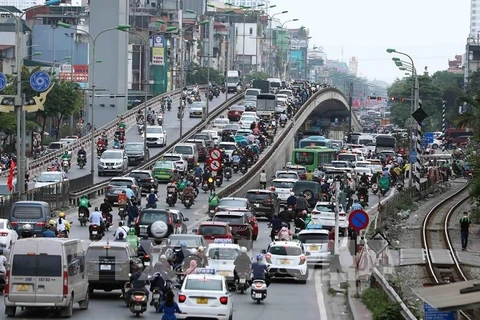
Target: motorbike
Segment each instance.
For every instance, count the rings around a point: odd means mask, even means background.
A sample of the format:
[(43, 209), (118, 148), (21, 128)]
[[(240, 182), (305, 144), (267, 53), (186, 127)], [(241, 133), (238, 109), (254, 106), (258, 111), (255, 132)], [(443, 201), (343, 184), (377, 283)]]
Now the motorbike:
[(257, 304), (260, 304), (267, 296), (267, 286), (265, 281), (261, 280), (255, 280), (252, 282), (251, 289), (251, 296), (252, 300), (256, 301)]
[(224, 174), (227, 181), (229, 181), (232, 177), (232, 168), (228, 167), (227, 166), (224, 170)]
[(79, 155), (77, 159), (77, 163), (81, 170), (82, 169), (83, 169), (86, 164), (86, 156), (84, 154), (80, 154), (82, 155)]
[(208, 183), (205, 181), (202, 186), (202, 190), (206, 193), (209, 189)]
[(101, 146), (97, 146), (97, 154), (98, 158), (100, 158), (105, 150), (106, 150), (106, 148)]
[(171, 101), (167, 101), (167, 110), (170, 111), (171, 110), (171, 106), (172, 102)]
[(216, 187), (220, 187), (222, 185), (223, 181), (222, 177), (217, 175), (215, 178), (215, 183)]
[(232, 165), (234, 173), (237, 173), (239, 170), (239, 164), (237, 163), (233, 163), (233, 167)]
[(104, 226), (106, 231), (108, 231), (111, 226), (112, 223), (111, 222), (106, 216), (107, 215), (103, 215), (103, 220)]
[(211, 102), (213, 100), (214, 96), (212, 92), (210, 91), (208, 95), (208, 98)]
[(130, 311), (138, 317), (142, 314), (147, 310), (147, 297), (144, 291), (133, 291), (130, 296), (129, 307)]
[(188, 209), (193, 205), (191, 204), (193, 204), (191, 199), (189, 198), (184, 198), (183, 200), (183, 204), (187, 210)]
[(2, 272), (0, 272), (0, 295), (4, 293), (6, 283), (5, 282), (5, 274)]
[(286, 122), (288, 121), (285, 120), (280, 120), (280, 125), (283, 129), (286, 125)]
[(220, 91), (217, 86), (214, 90), (214, 95), (217, 99), (218, 98), (220, 94)]
[(364, 195), (360, 195), (359, 198), (359, 200), (360, 206), (361, 204), (364, 209), (367, 205), (367, 203)]
[(67, 160), (62, 160), (62, 168), (65, 173), (68, 173), (68, 171), (70, 167), (69, 161)]
[(163, 125), (163, 114), (157, 114), (157, 122), (159, 126)]
[(220, 90), (222, 93), (225, 93), (226, 90), (225, 85), (222, 85), (222, 86)]
[(154, 306), (155, 310), (158, 310), (159, 306), (160, 306), (161, 302), (163, 299), (163, 295), (161, 291), (157, 289), (153, 289), (152, 296), (151, 305)]
[(217, 207), (209, 206), (208, 215), (211, 218), (213, 218), (215, 214), (216, 208)]
[(182, 119), (184, 115), (185, 114), (181, 111), (178, 111), (177, 113), (177, 117), (178, 119)]
[(372, 192), (373, 194), (377, 194), (379, 190), (378, 189), (378, 185), (376, 184), (372, 184), (372, 188), (371, 186)]
[(89, 240), (94, 241), (98, 241), (102, 239), (102, 233), (99, 226), (97, 225), (93, 225), (92, 224), (90, 233), (89, 238)]
[(85, 212), (84, 211), (79, 209), (78, 216), (78, 220), (80, 224), (80, 226), (85, 226), (88, 221), (88, 219)]
[(125, 219), (127, 215), (126, 208), (125, 206), (121, 206), (120, 205), (118, 214), (121, 220), (125, 220)]
[(247, 172), (247, 166), (246, 164), (242, 164), (240, 170), (242, 174), (248, 173)]
[(144, 124), (142, 123), (137, 123), (137, 129), (139, 134), (143, 134)]
[(166, 202), (169, 206), (169, 207), (173, 207), (175, 205), (176, 201), (173, 193), (167, 193), (167, 197)]
[(237, 283), (237, 291), (239, 291), (242, 295), (248, 289), (250, 280), (251, 273), (250, 270), (241, 270), (237, 272), (238, 276)]
[(403, 190), (404, 186), (403, 184), (399, 183), (398, 183), (396, 187), (399, 192), (401, 192)]
[(155, 209), (157, 208), (157, 204), (155, 203), (147, 203), (146, 205), (146, 209)]

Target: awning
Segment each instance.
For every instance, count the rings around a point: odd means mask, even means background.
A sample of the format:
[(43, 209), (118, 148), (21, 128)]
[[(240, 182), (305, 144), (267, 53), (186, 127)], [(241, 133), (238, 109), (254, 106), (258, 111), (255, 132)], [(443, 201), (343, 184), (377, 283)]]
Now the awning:
[(468, 293), (460, 293), (460, 290), (467, 288), (471, 288), (475, 285), (480, 287), (480, 281), (477, 281), (466, 281), (428, 287), (424, 287), (414, 288), (413, 291), (423, 300), (433, 307), (442, 310), (472, 309), (480, 307), (480, 290)]

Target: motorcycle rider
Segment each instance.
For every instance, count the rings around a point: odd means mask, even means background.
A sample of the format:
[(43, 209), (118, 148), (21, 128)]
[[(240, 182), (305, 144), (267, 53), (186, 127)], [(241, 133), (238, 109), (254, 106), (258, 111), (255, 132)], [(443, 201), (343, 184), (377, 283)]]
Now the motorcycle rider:
[(295, 228), (297, 228), (301, 230), (304, 230), (306, 227), (305, 217), (308, 211), (304, 210), (298, 214), (295, 220)]
[(288, 121), (288, 117), (285, 112), (284, 110), (280, 115), (279, 119), (280, 125), (282, 122), (286, 123)]
[(158, 197), (154, 188), (151, 188), (150, 190), (150, 194), (148, 194), (146, 198), (147, 198), (147, 208), (155, 208), (157, 207), (156, 202), (158, 201)]
[(111, 205), (109, 200), (106, 198), (105, 198), (103, 203), (100, 206), (100, 210), (102, 214), (103, 217), (104, 215), (109, 222), (111, 226), (113, 223), (113, 215), (109, 212), (113, 211), (113, 209)]
[(134, 291), (143, 291), (146, 296), (148, 302), (149, 298), (149, 292), (145, 287), (147, 283), (146, 279), (146, 275), (143, 275), (143, 264), (139, 263), (135, 266), (135, 271), (130, 278), (130, 280), (131, 288), (127, 291), (126, 296), (126, 298), (128, 302), (129, 303), (131, 295)]
[(139, 210), (136, 202), (132, 202), (132, 204), (127, 208), (128, 214), (127, 212), (128, 217), (127, 222), (128, 226), (132, 226), (130, 225), (135, 222), (139, 214)]
[(214, 210), (218, 205), (220, 200), (216, 193), (214, 192), (212, 192), (209, 196), (208, 202), (209, 204), (209, 211), (213, 209)]
[[(169, 287), (166, 280), (167, 275), (161, 270), (162, 267), (160, 262), (157, 262), (154, 267), (155, 272), (156, 271), (153, 275), (152, 280), (150, 280), (150, 292), (154, 292), (155, 289), (159, 290), (165, 296), (167, 291)], [(153, 298), (150, 304), (151, 305), (153, 305)]]
[(51, 230), (55, 233), (55, 237), (59, 236), (58, 235), (58, 232), (56, 228), (56, 224), (55, 220), (51, 219), (48, 224), (50, 229)]
[(183, 192), (183, 200), (190, 199), (190, 200), (194, 205), (194, 200), (195, 196), (193, 187), (191, 182), (187, 182), (187, 186), (185, 188)]
[(100, 153), (106, 150), (106, 145), (104, 140), (100, 137), (99, 137), (97, 141), (97, 154), (99, 150), (100, 152)]
[(114, 234), (115, 239), (119, 239), (121, 238), (125, 240), (128, 234), (129, 229), (125, 226), (124, 227), (123, 221), (121, 221), (119, 222), (119, 226), (117, 229)]
[(172, 194), (175, 203), (177, 200), (177, 187), (173, 179), (170, 179), (170, 180), (166, 187), (167, 193), (168, 194)]
[(358, 199), (356, 199), (355, 198), (354, 203), (351, 207), (352, 211), (357, 210), (363, 210), (363, 208), (361, 204), (360, 204)]
[(235, 265), (234, 272), (234, 279), (236, 282), (239, 278), (237, 272), (238, 271), (250, 271), (252, 267), (252, 262), (251, 264), (250, 258), (247, 253), (248, 251), (246, 247), (241, 247), (241, 251), (240, 255), (238, 255), (234, 262), (234, 267)]
[(366, 185), (370, 184), (369, 183), (369, 179), (365, 172), (364, 172), (361, 177), (360, 179), (361, 183), (362, 183)]
[(262, 254), (258, 254), (256, 258), (256, 262), (252, 263), (252, 267), (253, 279), (251, 280), (262, 280), (266, 282), (267, 288), (270, 284), (270, 281), (268, 275), (268, 267), (263, 262), (263, 256)]
[(61, 157), (62, 162), (65, 161), (69, 162), (68, 163), (68, 168), (70, 168), (71, 162), (71, 155), (70, 155), (68, 150), (65, 150)]
[(272, 219), (270, 223), (271, 230), (271, 234), (270, 236), (272, 241), (275, 241), (275, 235), (279, 232), (282, 227), (282, 222), (279, 218), (277, 214), (275, 214)]
[(262, 189), (266, 189), (267, 180), (267, 176), (265, 170), (263, 169), (260, 174), (260, 178), (259, 176), (260, 182), (260, 188)]
[(201, 168), (199, 163), (196, 163), (195, 167), (194, 168), (194, 173), (195, 177), (199, 177), (201, 180), (203, 173), (203, 172), (202, 168)]
[(62, 232), (67, 239), (71, 228), (69, 221), (65, 219), (65, 215), (66, 216), (64, 212), (60, 212), (58, 216), (59, 217), (56, 222), (57, 231), (60, 235)]
[(208, 181), (212, 176), (211, 172), (207, 169), (206, 168), (202, 175), (202, 178), (203, 184), (207, 183)]
[(33, 230), (31, 225), (29, 224), (25, 224), (22, 228), (22, 230), (20, 236), (21, 239), (25, 238), (29, 238), (33, 237)]
[(291, 240), (291, 236), (292, 234), (290, 230), (285, 226), (283, 226), (280, 230), (278, 234), (278, 236), (279, 240), (284, 241), (289, 241)]
[(79, 202), (79, 206), (78, 211), (79, 213), (83, 212), (84, 213), (86, 218), (88, 219), (89, 217), (89, 209), (87, 208), (91, 207), (91, 205), (86, 195), (84, 195), (80, 198)]
[(174, 257), (173, 261), (174, 265), (174, 269), (178, 268), (177, 267), (182, 265), (185, 258), (184, 250), (186, 250), (187, 246), (187, 244), (183, 241), (181, 241), (179, 246), (175, 246), (174, 249)]
[(99, 212), (98, 207), (95, 207), (89, 219), (90, 222), (89, 231), (91, 233), (93, 226), (93, 225), (97, 225), (102, 233), (103, 236), (104, 234), (104, 227), (102, 214)]
[(44, 232), (43, 230), (42, 237), (50, 238), (54, 238), (56, 237), (56, 233), (55, 232), (51, 230), (51, 226), (50, 225), (46, 225), (46, 228)]
[(308, 206), (307, 201), (305, 198), (305, 196), (303, 193), (298, 196), (297, 201), (295, 208), (295, 216), (297, 216), (299, 212), (302, 212), (303, 210), (307, 210)]
[(131, 187), (131, 185), (128, 185), (125, 190), (127, 197), (127, 198), (129, 202), (134, 202), (134, 201), (136, 197), (135, 198), (135, 193), (133, 191)]
[(297, 198), (295, 197), (294, 192), (291, 192), (289, 197), (287, 199), (287, 206), (293, 208), (291, 209), (295, 208), (295, 207), (297, 203)]
[(78, 157), (79, 159), (82, 155), (83, 157), (86, 165), (87, 161), (86, 156), (87, 154), (83, 146), (81, 146), (77, 153), (77, 164), (78, 162)]
[(365, 203), (369, 204), (368, 203), (368, 191), (367, 187), (363, 184), (359, 187), (358, 192), (358, 199), (359, 199), (363, 196), (365, 200)]

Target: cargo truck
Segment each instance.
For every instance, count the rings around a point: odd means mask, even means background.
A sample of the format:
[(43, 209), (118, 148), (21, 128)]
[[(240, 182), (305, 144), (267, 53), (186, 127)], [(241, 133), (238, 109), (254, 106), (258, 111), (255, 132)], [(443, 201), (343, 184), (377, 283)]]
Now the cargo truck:
[(241, 75), (240, 71), (236, 70), (228, 70), (230, 71), (226, 71), (226, 76), (225, 74), (226, 80), (227, 93), (237, 93), (239, 84), (241, 81)]
[(270, 82), (267, 80), (253, 80), (252, 83), (252, 88), (255, 88), (260, 89), (262, 94), (265, 94), (270, 93)]

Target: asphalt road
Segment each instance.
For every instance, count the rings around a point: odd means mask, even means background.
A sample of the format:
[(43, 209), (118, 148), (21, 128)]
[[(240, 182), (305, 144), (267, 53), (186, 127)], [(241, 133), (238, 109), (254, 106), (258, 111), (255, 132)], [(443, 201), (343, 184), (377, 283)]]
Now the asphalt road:
[[(179, 138), (180, 130), (180, 121), (177, 117), (177, 109), (179, 105), (179, 101), (174, 101), (172, 104), (172, 111), (165, 111), (164, 126), (167, 133), (167, 146)], [(76, 163), (72, 163), (72, 166), (67, 175), (69, 179), (74, 179), (86, 175), (90, 173), (90, 165), (91, 154), (89, 148), (87, 150), (87, 165), (82, 169), (79, 168)], [(133, 125), (127, 129), (126, 136), (126, 143), (131, 142), (143, 142), (142, 135), (138, 134), (137, 125)], [(183, 133), (187, 132), (201, 121), (201, 118), (189, 118), (188, 113), (186, 111), (183, 120)], [(98, 159), (96, 156), (96, 150), (94, 150), (95, 154), (95, 159), (94, 168), (95, 172), (94, 181), (96, 183), (108, 180), (112, 177), (110, 176), (103, 176), (99, 177), (97, 169)], [(222, 95), (210, 102), (209, 107), (211, 111), (215, 109), (225, 101), (225, 97)], [(149, 148), (151, 158), (164, 150), (164, 146), (159, 148)], [(109, 149), (113, 149), (113, 139), (109, 143)]]

